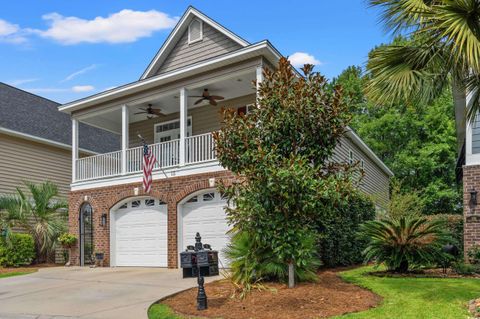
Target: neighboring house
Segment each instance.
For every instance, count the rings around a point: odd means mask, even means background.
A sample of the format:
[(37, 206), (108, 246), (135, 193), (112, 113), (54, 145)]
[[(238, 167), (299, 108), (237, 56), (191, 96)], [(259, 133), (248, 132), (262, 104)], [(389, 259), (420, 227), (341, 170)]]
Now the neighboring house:
[(458, 151), (457, 170), (457, 182), (463, 182), (463, 201), (464, 223), (464, 253), (466, 257), (469, 250), (476, 246), (480, 246), (480, 199), (478, 195), (480, 188), (480, 117), (478, 114), (472, 124), (467, 120), (465, 112), (465, 105), (469, 106), (470, 102), (466, 104), (467, 98), (465, 95), (458, 92), (454, 92), (457, 98), (463, 96), (463, 101), (460, 100), (458, 104), (455, 104), (455, 113)]
[[(219, 111), (222, 106), (239, 108), (243, 112), (256, 101), (256, 90), (251, 86), (252, 80), (262, 81), (262, 68), (273, 68), (282, 55), (267, 41), (249, 43), (194, 8), (189, 7), (139, 80), (62, 106), (58, 109), (71, 115), (73, 126), (73, 177), (70, 196), (70, 231), (75, 234), (84, 234), (88, 230), (93, 236), (80, 236), (79, 247), (72, 252), (72, 264), (83, 265), (90, 263), (94, 253), (104, 253), (104, 265), (117, 266), (135, 266), (178, 267), (178, 253), (194, 242), (195, 233), (200, 232), (204, 242), (221, 251), (228, 242), (227, 229), (224, 210), (225, 201), (215, 188), (215, 184), (221, 181), (229, 182), (235, 177), (216, 160), (211, 132), (222, 127)], [(378, 207), (383, 209), (388, 201), (389, 178), (393, 174), (351, 129), (336, 150), (334, 161), (361, 161), (366, 174), (360, 188), (375, 198)], [(111, 153), (78, 158), (79, 122), (99, 127), (121, 135), (122, 147)], [(150, 144), (158, 161), (153, 174), (153, 186), (150, 194), (144, 194), (142, 188), (142, 149), (139, 134)], [(211, 94), (225, 97), (215, 107), (206, 102), (196, 103), (206, 88)], [(162, 113), (158, 116), (139, 113), (150, 106)], [(93, 223), (85, 223), (84, 218), (93, 219)], [(225, 263), (221, 253), (221, 261)]]
[[(60, 104), (0, 82), (0, 194), (14, 194), (16, 187), (23, 187), (23, 181), (41, 183), (48, 180), (58, 185), (61, 196), (66, 198), (70, 190), (71, 176), (71, 120), (68, 115), (58, 111), (58, 107)], [(83, 133), (80, 139), (80, 155), (89, 156), (110, 151), (119, 147), (119, 137), (111, 133), (82, 124)]]

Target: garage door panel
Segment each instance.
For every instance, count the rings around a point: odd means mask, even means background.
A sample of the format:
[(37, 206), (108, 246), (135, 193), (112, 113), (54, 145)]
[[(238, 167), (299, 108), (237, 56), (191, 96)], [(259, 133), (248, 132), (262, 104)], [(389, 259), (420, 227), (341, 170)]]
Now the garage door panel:
[(159, 205), (155, 207), (147, 207), (143, 205), (136, 207), (132, 207), (129, 203), (127, 208), (115, 212), (115, 258), (117, 266), (136, 266), (167, 267), (167, 210), (166, 205)]
[(184, 245), (194, 245), (196, 233), (200, 232), (202, 239), (202, 243), (211, 245), (213, 249), (219, 251), (220, 266), (227, 266), (227, 262), (224, 256), (223, 251), (231, 238), (226, 234), (229, 229), (226, 219), (226, 215), (225, 211), (226, 201), (221, 199), (220, 193), (215, 193), (214, 200), (208, 201), (202, 201), (203, 197), (198, 194), (198, 202), (184, 203), (182, 211), (182, 240)]

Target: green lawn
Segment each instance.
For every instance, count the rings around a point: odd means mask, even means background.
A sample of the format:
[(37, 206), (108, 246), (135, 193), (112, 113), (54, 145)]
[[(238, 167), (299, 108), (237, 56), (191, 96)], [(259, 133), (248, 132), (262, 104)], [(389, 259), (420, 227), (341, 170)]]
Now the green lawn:
[(381, 305), (371, 310), (337, 317), (343, 319), (362, 319), (366, 318), (371, 319), (381, 318), (424, 319), (436, 319), (440, 318), (445, 319), (468, 318), (468, 312), (466, 306), (469, 300), (480, 297), (480, 280), (476, 279), (445, 279), (423, 278), (385, 278), (363, 275), (368, 271), (372, 269), (368, 267), (364, 267), (341, 273), (341, 277), (345, 280), (369, 289), (382, 296), (384, 299)]
[(1, 273), (0, 274), (0, 279), (10, 277), (23, 275), (28, 274), (35, 272), (35, 269), (34, 271), (18, 272)]
[(182, 319), (182, 318), (174, 314), (168, 306), (160, 304), (154, 304), (149, 308), (148, 313), (148, 318), (151, 319)]
[[(336, 319), (441, 319), (468, 319), (468, 312), (466, 306), (469, 300), (480, 297), (480, 279), (445, 279), (423, 278), (393, 278), (369, 276), (364, 273), (372, 270), (372, 267), (363, 267), (340, 273), (341, 277), (345, 280), (369, 289), (383, 297), (383, 302), (377, 307), (367, 311), (342, 316), (334, 317)], [(163, 305), (153, 305), (149, 310), (149, 319), (182, 319), (182, 317), (174, 315), (168, 307)]]

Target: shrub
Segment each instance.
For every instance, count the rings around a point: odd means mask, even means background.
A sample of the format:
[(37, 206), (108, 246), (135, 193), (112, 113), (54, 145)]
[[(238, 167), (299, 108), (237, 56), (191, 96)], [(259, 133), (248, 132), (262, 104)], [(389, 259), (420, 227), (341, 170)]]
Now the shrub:
[(480, 265), (480, 246), (478, 245), (476, 245), (472, 247), (467, 253), (469, 260), (469, 262), (476, 265)]
[(320, 235), (318, 248), (320, 257), (323, 264), (330, 267), (340, 266), (344, 266), (361, 263), (363, 261), (362, 252), (366, 246), (366, 241), (362, 239), (358, 239), (356, 235), (359, 229), (360, 224), (375, 218), (375, 207), (372, 201), (360, 192), (355, 192), (350, 195), (347, 203), (338, 205), (331, 205), (330, 202), (325, 205), (325, 212), (318, 222), (317, 230)]
[(35, 244), (33, 239), (31, 235), (25, 234), (14, 233), (10, 235), (8, 244), (3, 238), (0, 242), (0, 265), (7, 267), (15, 267), (27, 265), (30, 265), (35, 257)]
[(472, 275), (479, 272), (480, 268), (476, 265), (469, 264), (461, 262), (456, 262), (458, 263), (453, 264), (452, 269), (454, 272), (460, 275)]
[(363, 252), (366, 262), (374, 260), (378, 264), (385, 263), (389, 271), (406, 272), (411, 268), (432, 264), (441, 259), (443, 254), (442, 250), (442, 246), (450, 241), (449, 236), (445, 233), (443, 221), (429, 221), (426, 217), (409, 216), (410, 217), (393, 218), (369, 221), (361, 225), (360, 230), (360, 237), (367, 240), (367, 247)]
[(439, 214), (435, 215), (425, 216), (429, 220), (436, 221), (440, 221), (444, 223), (446, 231), (449, 233), (452, 238), (451, 244), (455, 245), (458, 248), (459, 252), (463, 252), (463, 246), (464, 238), (463, 240), (464, 221), (462, 215), (454, 214)]
[(61, 245), (65, 248), (72, 248), (75, 244), (77, 240), (76, 236), (72, 234), (68, 233), (63, 233), (63, 234), (59, 236), (58, 240)]
[[(225, 250), (225, 254), (230, 261), (230, 278), (243, 296), (253, 288), (262, 288), (261, 283), (266, 280), (271, 281), (279, 281), (286, 282), (288, 278), (288, 266), (284, 262), (270, 247), (262, 247), (262, 245), (255, 241), (254, 237), (244, 231), (234, 234), (229, 245)], [(317, 281), (316, 269), (320, 266), (320, 262), (316, 252), (316, 237), (313, 232), (303, 232), (298, 236), (299, 246), (294, 263), (295, 279), (299, 281)]]

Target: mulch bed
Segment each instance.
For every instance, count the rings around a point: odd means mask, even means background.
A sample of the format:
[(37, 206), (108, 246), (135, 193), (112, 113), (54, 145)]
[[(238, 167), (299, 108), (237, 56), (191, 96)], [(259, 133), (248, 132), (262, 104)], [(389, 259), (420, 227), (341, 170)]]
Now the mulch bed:
[(0, 267), (0, 274), (10, 273), (25, 272), (35, 272), (39, 270), (37, 269), (51, 267), (57, 267), (61, 265), (55, 264), (34, 264), (36, 265), (32, 265), (23, 267), (10, 267), (6, 268)]
[(454, 272), (449, 268), (445, 274), (442, 268), (436, 268), (434, 269), (424, 269), (413, 271), (406, 273), (397, 273), (386, 271), (376, 271), (370, 272), (367, 274), (374, 276), (381, 277), (406, 278), (404, 277), (413, 278), (480, 278), (480, 274), (465, 275), (461, 275)]
[(473, 318), (480, 318), (480, 298), (478, 298), (470, 301), (468, 307), (471, 314)]
[(338, 277), (334, 271), (328, 270), (319, 273), (319, 283), (302, 283), (293, 289), (289, 289), (284, 285), (276, 283), (265, 284), (268, 288), (272, 288), (276, 291), (266, 290), (253, 290), (246, 299), (232, 298), (233, 286), (228, 280), (222, 280), (206, 284), (205, 287), (208, 298), (208, 309), (200, 312), (196, 310), (196, 303), (197, 289), (193, 288), (170, 297), (162, 301), (180, 315), (230, 319), (248, 319), (253, 318), (260, 319), (323, 318), (353, 312), (363, 311), (376, 306), (382, 301), (381, 297), (367, 290), (345, 282)]

